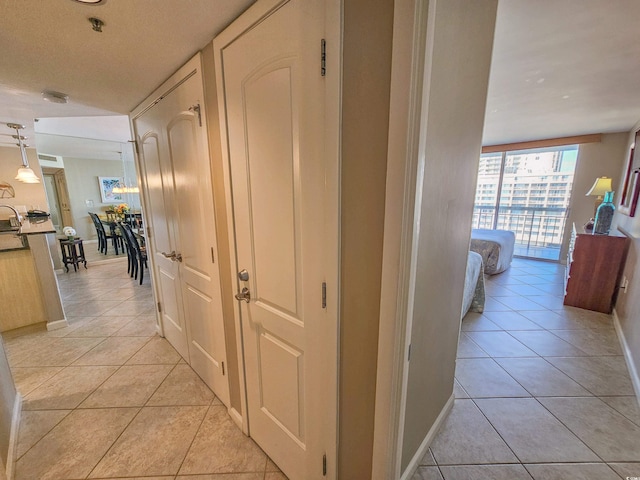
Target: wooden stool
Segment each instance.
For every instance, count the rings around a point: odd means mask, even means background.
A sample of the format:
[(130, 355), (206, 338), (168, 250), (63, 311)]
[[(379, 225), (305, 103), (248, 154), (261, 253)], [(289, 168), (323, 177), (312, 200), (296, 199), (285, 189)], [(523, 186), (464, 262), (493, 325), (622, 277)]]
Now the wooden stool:
[(62, 258), (66, 271), (69, 272), (68, 264), (73, 264), (74, 268), (76, 272), (80, 263), (84, 263), (84, 268), (87, 269), (87, 263), (84, 252), (83, 241), (81, 238), (72, 239), (74, 240), (59, 238), (62, 254)]

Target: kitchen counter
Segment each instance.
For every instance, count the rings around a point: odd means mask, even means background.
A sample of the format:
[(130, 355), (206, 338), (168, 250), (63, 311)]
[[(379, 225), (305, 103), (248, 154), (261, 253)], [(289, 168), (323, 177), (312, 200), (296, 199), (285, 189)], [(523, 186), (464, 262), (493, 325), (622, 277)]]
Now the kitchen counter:
[(40, 218), (24, 218), (21, 226), (12, 226), (9, 220), (0, 220), (0, 251), (9, 251), (29, 248), (29, 243), (26, 238), (31, 235), (39, 235), (51, 233), (55, 233), (55, 228), (49, 217), (42, 217)]
[(28, 217), (23, 219), (23, 222), (18, 233), (21, 235), (32, 235), (39, 234), (56, 233), (55, 227), (49, 217), (35, 218), (30, 218)]
[(59, 294), (46, 234), (55, 233), (55, 229), (49, 217), (24, 218), (21, 226), (11, 226), (11, 220), (0, 220), (0, 305), (3, 305), (3, 314), (0, 318), (0, 332), (44, 322), (47, 329), (59, 328), (67, 325)]

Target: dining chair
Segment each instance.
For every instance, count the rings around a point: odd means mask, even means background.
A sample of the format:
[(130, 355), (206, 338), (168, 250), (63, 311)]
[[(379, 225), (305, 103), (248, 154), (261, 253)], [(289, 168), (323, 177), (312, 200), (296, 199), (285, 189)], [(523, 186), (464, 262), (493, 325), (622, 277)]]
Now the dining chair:
[(134, 277), (135, 280), (140, 272), (140, 278), (139, 283), (142, 284), (144, 276), (144, 269), (148, 268), (147, 261), (147, 253), (145, 247), (141, 247), (129, 225), (123, 222), (119, 222), (118, 224), (129, 246), (131, 267), (130, 276)]
[(101, 223), (97, 215), (92, 212), (88, 212), (89, 215), (94, 225), (98, 239), (98, 250), (103, 254), (106, 249), (106, 239), (104, 235), (104, 227), (100, 228)]
[(108, 234), (105, 230), (104, 225), (98, 216), (94, 213), (89, 213), (93, 221), (96, 228), (99, 240), (99, 246), (100, 251), (106, 255), (108, 254), (108, 240), (110, 239), (114, 248), (116, 256), (119, 254), (118, 250), (118, 246), (122, 244), (122, 240), (115, 230), (116, 229), (110, 227), (110, 231)]
[(122, 238), (124, 242), (124, 248), (126, 249), (128, 264), (127, 271), (130, 275), (130, 277), (133, 277), (134, 265), (136, 261), (136, 255), (134, 247), (131, 244), (124, 228), (121, 224), (123, 222), (118, 222), (118, 226), (120, 230)]

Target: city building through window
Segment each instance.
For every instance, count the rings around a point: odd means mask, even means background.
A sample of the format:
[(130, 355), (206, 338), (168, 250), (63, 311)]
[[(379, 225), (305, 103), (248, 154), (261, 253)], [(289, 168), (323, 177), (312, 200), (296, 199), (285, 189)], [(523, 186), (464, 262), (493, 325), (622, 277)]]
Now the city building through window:
[(513, 231), (516, 236), (515, 254), (520, 256), (553, 260), (558, 260), (560, 252), (572, 188), (578, 150), (578, 145), (481, 154), (480, 159), (472, 228), (500, 229)]

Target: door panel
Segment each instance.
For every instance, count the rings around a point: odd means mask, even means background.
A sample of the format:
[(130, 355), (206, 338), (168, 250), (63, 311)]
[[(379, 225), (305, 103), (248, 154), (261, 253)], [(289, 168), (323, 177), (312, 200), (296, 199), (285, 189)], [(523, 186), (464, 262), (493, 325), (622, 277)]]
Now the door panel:
[[(145, 164), (149, 162), (149, 203), (168, 207), (154, 215), (153, 235), (160, 237), (155, 252), (162, 289), (163, 302), (170, 302), (165, 308), (174, 306), (178, 319), (166, 314), (166, 323), (175, 334), (167, 333), (167, 338), (182, 349), (181, 353), (199, 375), (225, 404), (229, 404), (229, 389), (224, 364), (226, 357), (220, 288), (212, 184), (207, 142), (202, 81), (198, 60), (198, 70), (190, 74), (174, 89), (163, 95), (163, 99), (135, 120), (136, 125), (147, 126), (157, 141), (148, 143), (149, 150), (143, 148)], [(174, 252), (181, 257), (172, 261), (165, 258), (162, 253)]]
[(303, 426), (304, 415), (300, 403), (300, 394), (303, 389), (303, 352), (277, 338), (266, 331), (262, 331), (260, 337), (260, 347), (259, 365), (261, 378), (265, 379), (261, 392), (261, 408), (275, 422), (279, 422), (283, 428), (294, 438), (304, 445)]
[(239, 302), (243, 334), (249, 433), (291, 480), (322, 478), (321, 458), (336, 439), (323, 437), (323, 427), (334, 418), (322, 402), (327, 383), (336, 382), (335, 373), (321, 367), (330, 364), (323, 355), (335, 355), (335, 345), (320, 350), (314, 346), (332, 325), (321, 305), (321, 288), (326, 274), (324, 243), (325, 158), (324, 153), (324, 91), (317, 56), (324, 26), (324, 2), (292, 0), (284, 4), (239, 35), (235, 31), (229, 43), (221, 47), (221, 66), (227, 133), (233, 204), (237, 264), (238, 270), (247, 270), (249, 278), (238, 286), (250, 290), (250, 302)]
[(248, 174), (252, 232), (251, 236), (256, 284), (255, 296), (258, 300), (296, 316), (299, 310), (297, 293), (298, 267), (296, 260), (300, 255), (296, 221), (296, 192), (299, 186), (294, 174), (298, 169), (297, 151), (293, 151), (293, 115), (291, 97), (291, 65), (285, 66), (274, 65), (264, 69), (246, 84), (243, 92), (245, 100)]
[(159, 284), (157, 289), (160, 295), (161, 312), (164, 334), (169, 341), (184, 358), (188, 358), (188, 349), (182, 302), (180, 294), (178, 264), (165, 257), (162, 253), (169, 253), (176, 250), (172, 221), (173, 215), (171, 209), (166, 207), (173, 204), (173, 191), (170, 172), (162, 162), (162, 157), (160, 153), (162, 128), (158, 119), (146, 115), (134, 120), (137, 132), (144, 132), (139, 141), (142, 160), (141, 164), (148, 201), (146, 212), (146, 221), (151, 233), (146, 244), (148, 255), (153, 255), (156, 272), (155, 279)]

